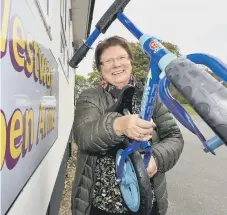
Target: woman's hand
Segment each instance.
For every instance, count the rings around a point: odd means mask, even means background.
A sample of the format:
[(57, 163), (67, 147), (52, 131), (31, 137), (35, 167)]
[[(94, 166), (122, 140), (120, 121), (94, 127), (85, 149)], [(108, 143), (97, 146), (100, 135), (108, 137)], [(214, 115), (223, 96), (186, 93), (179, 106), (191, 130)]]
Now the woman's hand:
[(142, 141), (147, 141), (150, 139), (151, 139), (153, 131), (156, 126), (152, 119), (150, 122), (139, 118), (139, 116), (134, 114), (135, 115), (127, 115), (120, 117), (116, 118), (113, 126), (115, 131), (119, 136), (121, 135), (125, 135), (130, 138), (135, 140)]
[(153, 156), (151, 156), (147, 169), (147, 171), (149, 178), (153, 177), (157, 172), (158, 168), (157, 169), (157, 165)]

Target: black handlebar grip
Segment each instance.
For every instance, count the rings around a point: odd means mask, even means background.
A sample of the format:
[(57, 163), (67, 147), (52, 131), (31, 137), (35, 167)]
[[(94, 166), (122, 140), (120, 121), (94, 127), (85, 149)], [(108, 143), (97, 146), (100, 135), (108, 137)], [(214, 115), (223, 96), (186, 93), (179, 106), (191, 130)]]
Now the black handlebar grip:
[(186, 58), (181, 57), (174, 60), (166, 67), (165, 71), (167, 77), (170, 81), (181, 94), (186, 98), (189, 103), (201, 117), (221, 139), (227, 146), (227, 89), (207, 72), (205, 70)]
[(118, 13), (122, 11), (123, 11), (126, 6), (130, 1), (131, 0), (115, 0), (114, 2), (105, 13), (98, 22), (95, 27), (99, 29), (101, 31), (99, 32), (105, 33), (108, 28), (111, 24), (116, 18)]
[(69, 62), (69, 64), (72, 68), (76, 68), (77, 66), (86, 55), (88, 51), (91, 48), (85, 44), (84, 42), (83, 44), (74, 54), (72, 58)]

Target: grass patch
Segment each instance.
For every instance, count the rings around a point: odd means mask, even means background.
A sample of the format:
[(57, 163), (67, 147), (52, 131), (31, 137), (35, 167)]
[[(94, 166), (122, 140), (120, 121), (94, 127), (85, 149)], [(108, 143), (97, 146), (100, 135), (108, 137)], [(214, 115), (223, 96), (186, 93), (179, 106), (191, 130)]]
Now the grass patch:
[(196, 115), (197, 113), (195, 111), (190, 105), (186, 104), (181, 104), (187, 112), (191, 115)]

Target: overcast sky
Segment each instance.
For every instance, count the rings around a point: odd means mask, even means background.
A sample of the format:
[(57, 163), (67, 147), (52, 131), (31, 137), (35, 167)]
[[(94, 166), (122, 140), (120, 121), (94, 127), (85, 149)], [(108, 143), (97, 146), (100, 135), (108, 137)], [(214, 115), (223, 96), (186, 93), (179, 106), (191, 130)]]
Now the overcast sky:
[[(170, 42), (178, 46), (183, 55), (199, 52), (206, 53), (216, 56), (227, 64), (227, 11), (226, 0), (145, 0), (132, 0), (126, 7), (124, 11), (125, 14), (143, 33), (158, 37), (165, 41)], [(100, 36), (93, 46), (93, 50), (90, 50), (86, 57), (79, 65), (79, 67), (76, 71), (77, 74), (87, 76), (89, 72), (92, 72), (92, 63), (94, 59), (94, 50), (99, 39), (115, 35), (123, 36), (130, 41), (137, 41), (126, 28), (117, 20), (110, 26), (105, 35), (100, 35)], [(94, 26), (103, 14), (114, 1), (115, 0), (96, 0), (95, 5), (91, 29), (91, 33), (94, 29)]]

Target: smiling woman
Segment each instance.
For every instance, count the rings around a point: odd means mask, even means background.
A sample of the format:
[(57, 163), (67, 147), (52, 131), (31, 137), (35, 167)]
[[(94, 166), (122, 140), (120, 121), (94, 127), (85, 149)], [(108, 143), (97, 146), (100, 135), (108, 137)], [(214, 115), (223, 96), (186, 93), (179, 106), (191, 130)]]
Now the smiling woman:
[[(102, 85), (91, 88), (86, 90), (81, 93), (77, 101), (74, 122), (74, 135), (78, 148), (76, 173), (72, 193), (72, 215), (84, 214), (94, 215), (97, 214), (107, 215), (130, 214), (129, 210), (123, 198), (119, 187), (116, 181), (115, 163), (116, 153), (119, 149), (123, 149), (128, 138), (139, 141), (151, 141), (153, 152), (147, 168), (147, 181), (143, 183), (147, 185), (146, 191), (150, 191), (149, 206), (153, 207), (151, 214), (154, 215), (158, 214), (165, 215), (167, 210), (166, 182), (164, 173), (173, 167), (179, 158), (183, 148), (183, 141), (181, 133), (175, 121), (163, 104), (157, 99), (154, 109), (153, 120), (149, 121), (144, 120), (138, 117), (141, 103), (141, 87), (132, 75), (132, 53), (129, 47), (129, 43), (123, 38), (118, 36), (114, 36), (101, 41), (96, 48), (95, 53), (95, 60), (96, 66), (102, 77)], [(119, 113), (115, 110), (107, 113), (107, 109), (113, 105), (120, 97), (123, 88), (129, 84), (135, 87), (135, 92), (132, 99), (132, 111), (127, 115)], [(146, 202), (144, 195), (140, 194), (141, 201)], [(136, 213), (144, 215), (142, 207)]]
[[(128, 82), (132, 74), (132, 66), (130, 62), (129, 58), (125, 50), (125, 49), (120, 46), (113, 46), (105, 50), (101, 56), (101, 64), (100, 68), (103, 78), (103, 80), (109, 83), (114, 85), (118, 88), (120, 89), (125, 86)], [(114, 55), (118, 55), (118, 57), (112, 58), (109, 57)]]
[(107, 39), (98, 44), (95, 54), (95, 60), (97, 69), (101, 72), (103, 77), (103, 81), (112, 84), (118, 88), (120, 89), (125, 86), (128, 82), (132, 74), (132, 67), (131, 63), (132, 57), (132, 53), (129, 46), (123, 38), (116, 36), (109, 39)]

